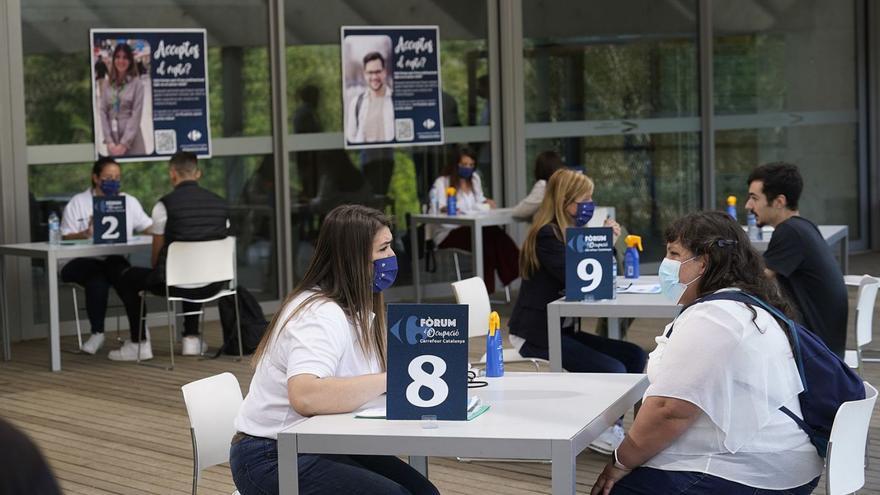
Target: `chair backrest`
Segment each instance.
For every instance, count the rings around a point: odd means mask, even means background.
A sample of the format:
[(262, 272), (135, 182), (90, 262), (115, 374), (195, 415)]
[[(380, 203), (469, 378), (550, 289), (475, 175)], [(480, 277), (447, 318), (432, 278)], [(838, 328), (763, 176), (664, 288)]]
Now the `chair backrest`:
[(230, 442), (235, 432), (234, 421), (243, 399), (237, 378), (228, 371), (220, 374), (185, 384), (181, 387), (192, 431), (194, 454), (194, 464), (198, 473), (203, 469), (229, 461)]
[(469, 327), (468, 338), (481, 337), (485, 337), (488, 332), (488, 320), (491, 309), (490, 299), (484, 281), (478, 276), (451, 283), (457, 304), (468, 304), (468, 321)]
[(880, 287), (880, 279), (866, 275), (862, 277), (859, 286), (858, 297), (856, 309), (856, 341), (857, 347), (861, 347), (871, 342), (872, 338), (872, 323), (875, 303), (878, 291)]
[(838, 410), (833, 423), (826, 462), (826, 479), (827, 495), (848, 494), (856, 491), (864, 485), (864, 480), (866, 445), (872, 413), (877, 397), (877, 390), (865, 381), (866, 398), (862, 400), (844, 402)]
[(173, 286), (193, 284), (206, 284), (229, 280), (235, 281), (235, 237), (230, 236), (220, 240), (192, 242), (186, 241), (176, 241), (171, 243), (168, 248), (166, 263), (166, 282), (168, 286)]

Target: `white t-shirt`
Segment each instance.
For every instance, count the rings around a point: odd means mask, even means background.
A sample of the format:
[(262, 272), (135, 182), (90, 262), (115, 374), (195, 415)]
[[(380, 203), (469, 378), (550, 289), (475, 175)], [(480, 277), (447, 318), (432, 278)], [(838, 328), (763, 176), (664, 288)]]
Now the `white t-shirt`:
[[(458, 213), (463, 214), (469, 214), (490, 209), (489, 205), (485, 203), (486, 199), (483, 193), (479, 174), (475, 172), (472, 177), (472, 190), (467, 192), (456, 191), (456, 208)], [(460, 225), (450, 224), (431, 224), (427, 227), (431, 227), (429, 235), (437, 247), (448, 236), (451, 231), (461, 226)], [(441, 207), (445, 207), (447, 203), (447, 197), (446, 190), (449, 186), (449, 176), (440, 176), (435, 181), (432, 188), (433, 193)]]
[(362, 351), (357, 339), (356, 330), (339, 305), (332, 301), (320, 299), (288, 321), (289, 315), (314, 292), (304, 292), (282, 308), (278, 323), (284, 325), (271, 343), (256, 369), (247, 395), (234, 422), (238, 431), (254, 436), (276, 439), (278, 432), (305, 419), (290, 406), (287, 387), (289, 378), (302, 374), (311, 374), (320, 378), (333, 377), (352, 377), (381, 372), (381, 365), (375, 357), (367, 358)]
[[(94, 196), (93, 189), (90, 188), (73, 196), (64, 209), (60, 226), (61, 235), (74, 234), (86, 230), (94, 214), (93, 198)], [(131, 240), (134, 232), (142, 232), (151, 227), (153, 221), (146, 214), (138, 200), (134, 197), (125, 193), (120, 193), (126, 200), (126, 224), (127, 238)]]
[(697, 405), (703, 412), (688, 430), (644, 465), (662, 470), (702, 472), (753, 487), (771, 490), (791, 489), (809, 482), (822, 473), (823, 463), (807, 436), (794, 421), (778, 409), (783, 405), (802, 418), (798, 397), (803, 388), (786, 334), (767, 311), (756, 308), (757, 318), (752, 322), (752, 312), (744, 304), (732, 301), (710, 301), (689, 307), (675, 320), (672, 334), (667, 339), (668, 325), (662, 336), (656, 338), (657, 347), (650, 355), (647, 370), (650, 385), (645, 395), (677, 398)]
[(543, 200), (545, 193), (547, 180), (537, 180), (528, 195), (513, 208), (512, 215), (516, 218), (524, 220), (531, 220), (533, 215), (537, 212)]

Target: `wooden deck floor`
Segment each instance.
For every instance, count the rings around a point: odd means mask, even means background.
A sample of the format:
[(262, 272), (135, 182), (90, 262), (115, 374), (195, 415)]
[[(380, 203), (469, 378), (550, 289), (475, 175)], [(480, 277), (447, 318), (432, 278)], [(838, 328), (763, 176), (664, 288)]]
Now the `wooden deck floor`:
[[(13, 345), (13, 361), (0, 363), (0, 416), (8, 419), (32, 436), (46, 455), (65, 492), (72, 494), (181, 494), (190, 492), (192, 456), (188, 422), (179, 387), (187, 382), (225, 371), (235, 373), (246, 393), (251, 374), (247, 365), (225, 356), (217, 360), (178, 359), (175, 371), (168, 371), (106, 360), (106, 348), (98, 357), (64, 353), (62, 373), (48, 372), (47, 342), (38, 340)], [(452, 459), (431, 459), (430, 476), (444, 494), (523, 494), (550, 493), (550, 465), (534, 463), (462, 463)], [(880, 493), (880, 416), (875, 409), (870, 455), (871, 461), (864, 493)], [(578, 493), (587, 493), (607, 458), (587, 451), (578, 458)], [(204, 472), (199, 494), (230, 494), (234, 489), (228, 467), (220, 466)], [(650, 349), (662, 321), (640, 320), (630, 330), (628, 339)], [(880, 384), (880, 363), (868, 363), (863, 372), (867, 380)], [(157, 360), (167, 359), (167, 352), (159, 345), (165, 330), (158, 327), (155, 331)], [(75, 338), (65, 338), (61, 347), (70, 349), (75, 346)], [(207, 332), (216, 340), (219, 329), (215, 326)], [(474, 346), (472, 354), (481, 355), (479, 346)], [(825, 493), (821, 487), (814, 493)]]

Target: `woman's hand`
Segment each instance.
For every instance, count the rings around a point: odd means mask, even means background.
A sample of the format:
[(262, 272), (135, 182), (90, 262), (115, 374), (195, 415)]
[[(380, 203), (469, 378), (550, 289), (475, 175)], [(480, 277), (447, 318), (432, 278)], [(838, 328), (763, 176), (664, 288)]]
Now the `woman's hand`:
[(494, 200), (486, 198), (488, 199), (485, 200), (485, 204), (489, 205), (490, 209), (494, 209), (497, 208), (496, 202)]
[(611, 227), (613, 232), (613, 242), (616, 243), (621, 233), (621, 228), (619, 224), (614, 220), (607, 217), (603, 223), (604, 227)]
[(609, 495), (614, 485), (621, 479), (631, 472), (631, 470), (625, 470), (614, 467), (613, 463), (608, 463), (597, 479), (590, 493), (592, 495)]

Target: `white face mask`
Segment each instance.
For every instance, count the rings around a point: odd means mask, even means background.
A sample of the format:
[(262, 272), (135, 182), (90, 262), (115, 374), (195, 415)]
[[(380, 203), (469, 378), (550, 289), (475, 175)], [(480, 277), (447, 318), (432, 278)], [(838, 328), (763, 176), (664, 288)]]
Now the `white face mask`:
[(699, 279), (703, 275), (701, 274), (688, 283), (682, 283), (679, 278), (679, 272), (682, 265), (695, 259), (696, 255), (683, 262), (666, 258), (661, 263), (658, 273), (661, 291), (668, 299), (678, 303), (681, 297), (688, 287)]

